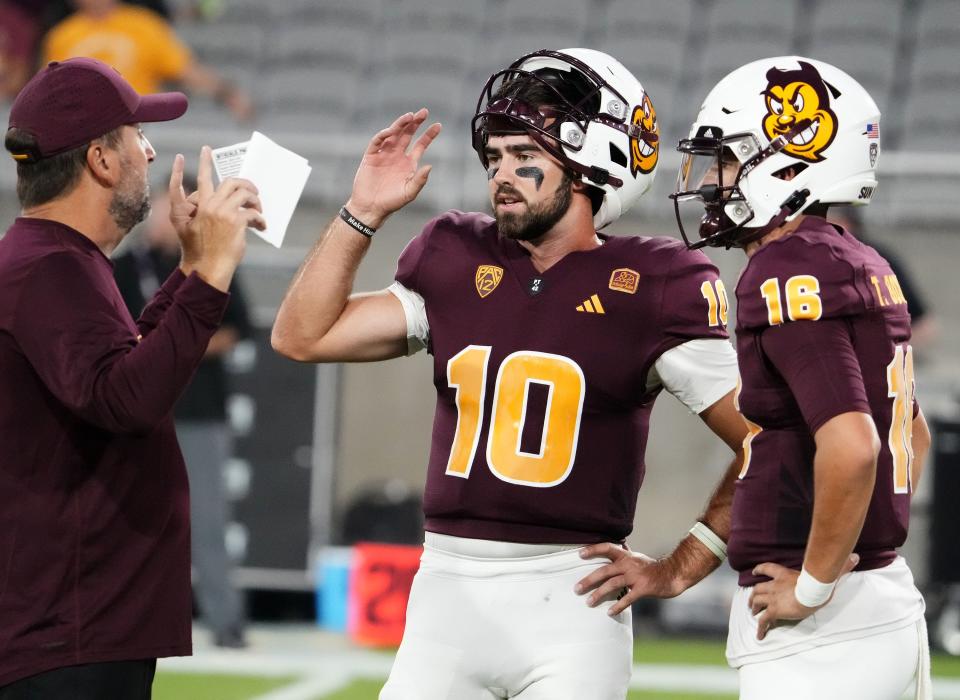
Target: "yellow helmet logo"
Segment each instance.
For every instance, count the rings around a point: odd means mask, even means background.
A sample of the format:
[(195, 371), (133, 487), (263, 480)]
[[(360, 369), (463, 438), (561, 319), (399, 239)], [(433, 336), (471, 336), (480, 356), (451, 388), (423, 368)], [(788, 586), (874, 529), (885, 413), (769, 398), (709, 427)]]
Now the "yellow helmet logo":
[(824, 81), (815, 67), (809, 63), (801, 61), (799, 69), (783, 70), (773, 67), (767, 73), (768, 84), (763, 92), (766, 102), (767, 113), (764, 117), (762, 126), (765, 134), (772, 140), (800, 128), (799, 132), (794, 134), (783, 151), (795, 157), (817, 163), (825, 158), (821, 153), (829, 147), (837, 132), (837, 118), (830, 106), (831, 92), (835, 98), (839, 95), (835, 88)]
[[(645, 93), (641, 104), (635, 108), (631, 117), (632, 124), (640, 125), (644, 132), (639, 139), (633, 136), (630, 140), (631, 150), (631, 172), (635, 177), (638, 172), (647, 173), (651, 172), (657, 164), (659, 151), (659, 125), (655, 111), (649, 96)], [(643, 137), (647, 134), (655, 134), (657, 138), (649, 141)]]

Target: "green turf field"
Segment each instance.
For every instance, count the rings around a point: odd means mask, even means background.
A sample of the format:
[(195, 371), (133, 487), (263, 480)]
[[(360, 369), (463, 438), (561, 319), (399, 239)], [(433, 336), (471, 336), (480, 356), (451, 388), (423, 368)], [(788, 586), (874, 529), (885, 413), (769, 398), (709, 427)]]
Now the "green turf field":
[(326, 696), (321, 700), (360, 700), (368, 698), (376, 700), (383, 681), (357, 681), (341, 691)]
[(216, 674), (177, 674), (160, 672), (156, 676), (153, 688), (153, 700), (249, 700), (292, 682), (296, 678), (270, 678)]
[(653, 639), (646, 638), (634, 640), (634, 663), (666, 664), (672, 663), (681, 664), (719, 665), (726, 666), (726, 660), (724, 652), (726, 642), (691, 638), (665, 638)]
[[(314, 700), (376, 700), (381, 686), (380, 682), (363, 681), (355, 683), (339, 692)], [(661, 691), (651, 692), (631, 691), (628, 696), (628, 700), (737, 700), (735, 695), (694, 694), (682, 693), (665, 693)]]
[[(217, 675), (175, 674), (162, 673), (157, 676), (153, 696), (154, 700), (249, 700), (290, 682), (273, 678), (235, 677)], [(340, 691), (312, 699), (317, 700), (376, 700), (383, 681), (364, 680), (355, 682)], [(627, 700), (737, 700), (733, 695), (676, 693), (630, 691)]]
[[(153, 700), (252, 700), (282, 686), (295, 682), (296, 678), (264, 678), (260, 677), (159, 672), (154, 687)], [(654, 664), (725, 665), (722, 642), (696, 639), (660, 639), (656, 640), (640, 640), (635, 643), (634, 657), (637, 662)], [(383, 680), (358, 680), (337, 692), (311, 700), (376, 700)], [(715, 694), (650, 692), (635, 690), (628, 695), (628, 700), (736, 700), (735, 695)], [(934, 653), (932, 660), (933, 676), (960, 678), (960, 658)]]

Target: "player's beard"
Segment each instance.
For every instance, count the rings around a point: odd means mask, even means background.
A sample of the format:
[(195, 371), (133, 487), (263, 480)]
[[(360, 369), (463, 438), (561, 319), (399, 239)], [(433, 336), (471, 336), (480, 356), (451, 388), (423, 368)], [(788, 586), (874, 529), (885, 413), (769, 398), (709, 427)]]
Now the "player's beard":
[[(139, 223), (146, 219), (151, 210), (150, 191), (149, 183), (145, 173), (141, 176), (124, 178), (121, 184), (113, 193), (108, 210), (116, 225), (124, 235)], [(129, 158), (121, 157), (121, 172), (133, 175), (135, 171)]]
[(565, 173), (562, 181), (552, 197), (535, 206), (527, 205), (526, 210), (521, 213), (502, 212), (495, 205), (494, 212), (499, 232), (506, 237), (514, 240), (525, 241), (535, 240), (541, 237), (554, 227), (559, 220), (567, 213), (572, 200), (572, 177)]

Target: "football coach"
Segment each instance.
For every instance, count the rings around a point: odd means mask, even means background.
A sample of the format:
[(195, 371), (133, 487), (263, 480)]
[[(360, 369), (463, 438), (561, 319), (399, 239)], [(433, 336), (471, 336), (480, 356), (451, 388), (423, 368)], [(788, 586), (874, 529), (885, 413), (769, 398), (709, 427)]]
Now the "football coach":
[(227, 180), (214, 189), (209, 148), (201, 151), (198, 190), (188, 197), (182, 188), (183, 156), (175, 157), (171, 182), (171, 216), (181, 241), (182, 261), (135, 322), (130, 316), (114, 283), (109, 255), (150, 209), (147, 168), (156, 155), (139, 125), (181, 117), (188, 105), (180, 92), (140, 96), (115, 70), (94, 59), (80, 58), (47, 65), (20, 91), (11, 108), (5, 146), (16, 163), (20, 214), (0, 241), (0, 700), (148, 700), (157, 657), (191, 654), (191, 598), (187, 475), (175, 435), (171, 409), (192, 376), (225, 309), (229, 282), (245, 251), (245, 226), (264, 227), (255, 186), (243, 180)]

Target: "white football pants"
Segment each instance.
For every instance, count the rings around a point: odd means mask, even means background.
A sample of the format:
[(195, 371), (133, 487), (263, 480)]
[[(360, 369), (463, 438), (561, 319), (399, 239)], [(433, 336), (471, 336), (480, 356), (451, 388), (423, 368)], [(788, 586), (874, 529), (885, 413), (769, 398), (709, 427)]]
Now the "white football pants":
[(811, 700), (899, 700), (908, 688), (913, 688), (916, 677), (918, 685), (913, 696), (918, 700), (931, 700), (929, 653), (925, 620), (921, 619), (899, 629), (857, 639), (835, 642), (770, 661), (747, 664), (739, 668), (740, 700)]
[(740, 671), (741, 700), (756, 700), (770, 697), (785, 700), (898, 700), (904, 691), (918, 678), (917, 700), (930, 700), (929, 648), (923, 614), (925, 606), (906, 561), (898, 556), (892, 563), (878, 569), (848, 573), (839, 579), (830, 602), (802, 621), (777, 624), (762, 641), (756, 640), (757, 622), (749, 607), (750, 587), (739, 587), (732, 601), (727, 647), (728, 662)]
[(573, 587), (582, 578), (608, 562), (604, 559), (582, 560), (577, 546), (519, 544), (457, 538), (427, 533), (425, 547), (408, 602), (405, 632), (388, 681), (380, 694), (380, 700), (493, 700), (507, 698), (528, 700), (624, 700), (632, 671), (632, 621), (629, 609), (614, 618), (606, 614), (612, 602), (589, 608), (585, 597), (574, 594)]

